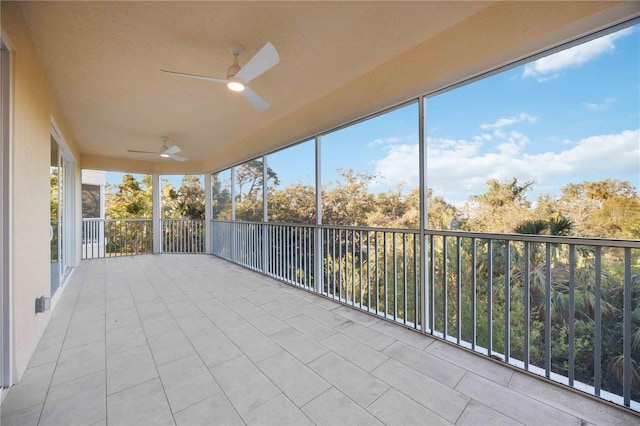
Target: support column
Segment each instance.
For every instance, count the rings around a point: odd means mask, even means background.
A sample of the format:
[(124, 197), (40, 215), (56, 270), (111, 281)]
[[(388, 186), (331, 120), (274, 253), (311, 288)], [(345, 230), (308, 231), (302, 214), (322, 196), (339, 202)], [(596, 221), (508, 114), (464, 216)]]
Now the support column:
[(321, 141), (320, 136), (315, 136), (315, 184), (316, 206), (316, 221), (314, 231), (314, 283), (315, 291), (322, 294), (323, 292), (324, 281), (323, 276), (323, 269), (324, 253), (323, 255), (322, 228), (319, 226), (322, 225), (322, 196), (321, 192), (322, 188), (321, 171)]
[(262, 256), (262, 272), (266, 274), (268, 271), (268, 254), (269, 250), (268, 229), (267, 221), (268, 223), (268, 171), (267, 156), (265, 155), (261, 158), (263, 158), (263, 216), (262, 221), (263, 223), (261, 231), (262, 233), (262, 248), (261, 252)]
[(427, 333), (434, 325), (427, 322), (431, 315), (428, 311), (430, 305), (428, 291), (428, 272), (427, 255), (429, 246), (426, 238), (425, 231), (428, 227), (428, 185), (426, 175), (426, 166), (427, 162), (425, 141), (425, 116), (424, 105), (425, 99), (421, 96), (418, 100), (419, 140), (419, 187), (420, 195), (419, 199), (420, 203), (420, 285), (421, 307), (421, 329), (422, 333)]
[(236, 229), (235, 222), (236, 218), (235, 205), (235, 171), (236, 167), (235, 166), (231, 168), (231, 212), (230, 235), (230, 250), (231, 248), (230, 259), (231, 261), (235, 262), (237, 258), (236, 255), (236, 235), (235, 231)]
[(211, 231), (212, 209), (212, 177), (210, 173), (204, 174), (205, 198), (205, 253), (212, 254), (212, 236)]
[(152, 207), (153, 245), (153, 254), (162, 253), (161, 228), (161, 196), (160, 175), (156, 174), (152, 174)]

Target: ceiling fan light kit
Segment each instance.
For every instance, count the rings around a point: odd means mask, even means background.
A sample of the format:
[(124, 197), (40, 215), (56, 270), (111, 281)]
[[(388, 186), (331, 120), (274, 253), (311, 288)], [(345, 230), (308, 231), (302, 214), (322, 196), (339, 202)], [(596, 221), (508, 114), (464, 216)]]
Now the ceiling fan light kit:
[(238, 92), (244, 91), (245, 87), (243, 83), (236, 77), (235, 76), (231, 76), (228, 80), (227, 86), (230, 90)]
[(165, 70), (160, 70), (164, 72), (190, 78), (200, 79), (218, 83), (225, 83), (229, 89), (235, 92), (242, 92), (243, 97), (258, 111), (262, 111), (271, 107), (267, 102), (246, 85), (251, 81), (261, 75), (279, 63), (280, 58), (278, 53), (274, 46), (268, 41), (242, 68), (239, 64), (238, 58), (244, 51), (243, 46), (235, 43), (229, 46), (229, 52), (234, 56), (234, 62), (227, 70), (227, 78), (225, 79), (192, 74), (178, 72)]

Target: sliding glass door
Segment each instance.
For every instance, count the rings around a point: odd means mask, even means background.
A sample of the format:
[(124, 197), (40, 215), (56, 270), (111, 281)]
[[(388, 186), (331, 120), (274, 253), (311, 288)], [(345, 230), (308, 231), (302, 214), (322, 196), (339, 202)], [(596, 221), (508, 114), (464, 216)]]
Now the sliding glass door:
[(70, 269), (66, 251), (66, 247), (68, 244), (69, 236), (67, 230), (67, 225), (69, 221), (68, 214), (72, 210), (68, 208), (69, 202), (67, 194), (69, 185), (67, 181), (68, 171), (71, 170), (56, 139), (52, 135), (51, 140), (50, 185), (50, 226), (51, 294), (52, 297), (63, 282)]

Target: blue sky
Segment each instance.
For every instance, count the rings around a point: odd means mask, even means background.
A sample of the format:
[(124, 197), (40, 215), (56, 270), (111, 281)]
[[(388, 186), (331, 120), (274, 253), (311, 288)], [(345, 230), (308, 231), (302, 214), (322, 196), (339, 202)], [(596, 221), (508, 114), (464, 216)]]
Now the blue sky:
[[(533, 201), (540, 192), (559, 195), (562, 187), (568, 183), (609, 178), (627, 180), (638, 189), (640, 181), (640, 25), (636, 25), (430, 98), (426, 100), (427, 178), (429, 187), (452, 203), (461, 205), (473, 194), (484, 193), (488, 178), (504, 180), (517, 177), (520, 182), (536, 181), (528, 199)], [(335, 169), (340, 168), (377, 173), (381, 178), (370, 190), (383, 191), (401, 183), (408, 189), (418, 186), (418, 150), (417, 105), (413, 104), (322, 137), (322, 175), (324, 184), (336, 178)], [(284, 185), (298, 178), (313, 183), (313, 164), (299, 159), (295, 153), (284, 151), (268, 161)]]
[[(528, 198), (533, 201), (539, 193), (559, 194), (561, 187), (568, 183), (611, 178), (629, 181), (636, 189), (640, 189), (640, 24), (429, 98), (426, 102), (427, 178), (429, 187), (448, 201), (460, 205), (471, 195), (484, 193), (487, 178), (505, 180), (516, 176), (520, 182), (537, 181)], [(335, 132), (322, 136), (322, 177), (325, 184), (335, 180), (338, 168), (375, 173), (380, 177), (370, 190), (383, 191), (402, 183), (407, 190), (418, 185), (418, 148), (417, 107), (415, 103)], [(268, 164), (279, 176), (282, 187), (298, 180), (312, 185), (315, 178), (313, 154), (314, 147), (312, 141), (269, 155)], [(181, 177), (172, 179), (179, 187)]]

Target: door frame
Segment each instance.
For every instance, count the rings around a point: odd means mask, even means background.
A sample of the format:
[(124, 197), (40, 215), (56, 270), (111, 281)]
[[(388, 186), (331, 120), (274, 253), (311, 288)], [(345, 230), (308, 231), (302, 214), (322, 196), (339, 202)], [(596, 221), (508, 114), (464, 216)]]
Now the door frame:
[(0, 316), (2, 320), (0, 330), (0, 388), (9, 388), (13, 383), (12, 360), (12, 274), (11, 213), (12, 209), (11, 160), (11, 125), (12, 119), (11, 76), (11, 49), (6, 37), (2, 35), (0, 39), (0, 144), (0, 187), (1, 191), (0, 222)]
[[(50, 120), (51, 133), (51, 137), (58, 145), (58, 168), (59, 172), (64, 174), (61, 180), (63, 184), (59, 187), (58, 191), (62, 193), (60, 198), (62, 199), (63, 205), (58, 207), (62, 209), (63, 213), (61, 226), (63, 230), (63, 235), (58, 235), (58, 249), (63, 255), (60, 261), (60, 283), (58, 290), (63, 289), (66, 280), (77, 263), (76, 255), (77, 253), (76, 243), (77, 239), (76, 218), (76, 193), (75, 189), (76, 179), (76, 160), (73, 156), (54, 118), (52, 116)], [(51, 304), (53, 308), (60, 298), (61, 291), (57, 291), (51, 298)]]

